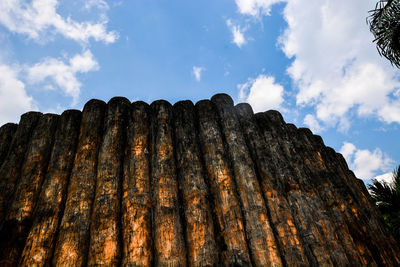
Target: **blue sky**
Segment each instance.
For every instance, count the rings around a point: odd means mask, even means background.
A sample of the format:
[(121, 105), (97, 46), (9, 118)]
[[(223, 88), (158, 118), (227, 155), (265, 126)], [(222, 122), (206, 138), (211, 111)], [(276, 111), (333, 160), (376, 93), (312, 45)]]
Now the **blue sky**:
[(172, 103), (185, 99), (196, 101), (209, 98), (217, 92), (229, 93), (236, 102), (249, 102), (255, 111), (278, 109), (287, 121), (301, 127), (308, 127), (323, 137), (326, 144), (343, 153), (351, 169), (367, 183), (374, 177), (387, 180), (389, 174), (400, 162), (399, 124), (400, 120), (400, 72), (378, 55), (366, 22), (367, 11), (374, 8), (376, 1), (368, 0), (249, 0), (189, 1), (142, 0), (128, 1), (81, 0), (73, 1), (49, 0), (14, 1), (0, 0), (0, 124), (18, 122), (20, 114), (32, 110), (60, 113), (69, 108), (81, 109), (90, 98), (97, 98), (106, 101), (117, 94), (133, 100), (143, 100), (149, 103), (158, 99), (165, 99)]

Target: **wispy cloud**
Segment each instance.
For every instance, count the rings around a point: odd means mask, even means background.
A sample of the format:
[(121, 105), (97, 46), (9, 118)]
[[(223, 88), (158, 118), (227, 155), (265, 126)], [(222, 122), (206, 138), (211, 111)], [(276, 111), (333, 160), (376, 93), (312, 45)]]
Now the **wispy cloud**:
[(85, 3), (85, 8), (90, 10), (91, 9), (94, 7), (97, 8), (107, 10), (105, 9), (109, 9), (109, 6), (105, 0), (86, 0)]
[(363, 117), (373, 117), (388, 123), (395, 122), (400, 123), (400, 97), (398, 93), (400, 85), (400, 71), (394, 68), (385, 60), (378, 56), (372, 36), (365, 21), (369, 9), (373, 8), (377, 1), (370, 0), (356, 0), (349, 2), (345, 0), (310, 1), (302, 0), (236, 0), (238, 10), (241, 14), (254, 17), (268, 15), (273, 4), (280, 2), (286, 2), (283, 13), (288, 26), (279, 40), (279, 44), (287, 57), (294, 59), (287, 71), (297, 89), (296, 102), (298, 107), (310, 107), (314, 109), (313, 120), (326, 127), (337, 127), (344, 132), (348, 129), (354, 116)]
[(353, 144), (348, 142), (344, 142), (340, 152), (344, 157), (349, 165), (350, 169), (352, 169), (358, 178), (365, 180), (369, 180), (379, 173), (385, 172), (389, 171), (393, 164), (393, 160), (389, 156), (385, 154), (377, 147), (374, 151), (359, 149)]
[(311, 114), (307, 114), (304, 119), (303, 123), (309, 127), (314, 133), (319, 133), (323, 131), (324, 130), (323, 128), (315, 117)]
[(225, 21), (230, 30), (232, 34), (233, 40), (232, 38), (232, 43), (236, 44), (240, 49), (245, 43), (246, 45), (247, 41), (244, 36), (245, 29), (243, 29), (238, 25), (233, 24), (231, 20), (229, 19)]
[(206, 70), (204, 67), (194, 66), (193, 66), (192, 70), (192, 74), (193, 74), (197, 82), (198, 80), (198, 83), (201, 79), (202, 72)]
[(271, 6), (276, 3), (280, 2), (284, 2), (281, 0), (235, 0), (236, 3), (238, 7), (240, 13), (257, 17), (261, 15), (268, 15), (270, 14)]
[(18, 78), (19, 69), (0, 63), (0, 125), (9, 122), (18, 122), (19, 116), (23, 113), (36, 108), (32, 97), (28, 95), (25, 89), (25, 84)]
[[(103, 15), (100, 21), (96, 22), (88, 21), (78, 22), (69, 17), (63, 18), (57, 11), (58, 0), (36, 0), (30, 1), (16, 0), (14, 1), (0, 1), (0, 23), (4, 25), (9, 31), (26, 35), (30, 38), (39, 41), (47, 38), (55, 33), (63, 35), (66, 38), (79, 42), (83, 44), (88, 43), (89, 39), (93, 39), (96, 41), (101, 41), (105, 43), (113, 43), (118, 37), (118, 33), (114, 31), (107, 31), (106, 26), (108, 22), (107, 17)], [(107, 4), (103, 1), (96, 1), (92, 0), (87, 3), (87, 8), (94, 5), (103, 6)]]
[[(91, 19), (80, 21), (61, 15), (58, 10), (59, 0), (28, 0), (0, 1), (0, 24), (10, 32), (22, 35), (41, 43), (52, 41), (56, 35), (72, 40), (81, 45), (83, 52), (77, 54), (72, 57), (65, 56), (61, 58), (47, 57), (34, 64), (27, 64), (14, 62), (15, 67), (0, 62), (0, 123), (11, 121), (16, 121), (20, 114), (36, 107), (34, 99), (26, 91), (26, 84), (31, 87), (39, 85), (42, 90), (59, 90), (66, 96), (72, 98), (72, 105), (75, 105), (78, 101), (82, 85), (77, 75), (99, 69), (99, 65), (88, 48), (90, 41), (96, 41), (107, 43), (114, 43), (118, 37), (118, 32), (107, 30), (108, 19), (105, 12), (110, 8), (105, 0), (90, 0), (84, 1), (83, 12), (91, 12)], [(98, 20), (92, 19), (97, 16)], [(46, 107), (50, 109), (55, 107)]]
[(239, 100), (247, 102), (251, 105), (255, 112), (264, 111), (270, 109), (276, 109), (280, 108), (284, 100), (283, 97), (284, 89), (280, 84), (276, 83), (274, 77), (260, 74), (256, 79), (249, 78), (247, 82), (243, 84), (240, 84), (237, 86), (239, 90)]
[(73, 98), (73, 105), (77, 103), (80, 93), (81, 84), (77, 78), (77, 74), (97, 70), (99, 67), (97, 61), (93, 58), (92, 54), (88, 49), (81, 54), (78, 54), (71, 58), (67, 63), (59, 59), (53, 58), (45, 58), (40, 62), (26, 69), (28, 74), (27, 78), (30, 83), (34, 84), (41, 83), (45, 85), (45, 88), (54, 88), (54, 86), (61, 89), (64, 93), (64, 94)]

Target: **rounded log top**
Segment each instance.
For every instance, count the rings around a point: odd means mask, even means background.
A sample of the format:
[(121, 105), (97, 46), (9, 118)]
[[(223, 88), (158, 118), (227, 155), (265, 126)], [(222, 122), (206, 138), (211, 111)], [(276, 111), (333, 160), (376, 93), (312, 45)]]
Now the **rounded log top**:
[(231, 97), (227, 94), (223, 93), (218, 93), (220, 94), (215, 94), (215, 95), (211, 97), (211, 101), (217, 105), (229, 106), (233, 106), (234, 104), (234, 102)]
[(293, 124), (291, 123), (287, 123), (286, 125), (289, 131), (296, 132), (297, 131), (297, 127)]
[(300, 127), (299, 129), (298, 127), (299, 132), (304, 134), (304, 135), (308, 137), (312, 137), (313, 135), (312, 131), (309, 129), (304, 127)]
[(60, 117), (60, 115), (52, 113), (47, 113), (43, 114), (44, 119), (45, 118), (50, 118), (48, 119), (52, 118), (56, 118)]
[(321, 136), (319, 135), (313, 135), (313, 138), (317, 144), (318, 143), (320, 146), (325, 146), (324, 142)]
[(164, 100), (155, 100), (157, 101), (153, 101), (150, 105), (150, 106), (153, 110), (156, 109), (157, 109), (164, 106), (164, 107), (169, 108), (173, 107), (172, 106), (168, 101)]
[(135, 112), (148, 112), (150, 109), (150, 105), (143, 101), (136, 101), (131, 104), (131, 109), (133, 113), (132, 114)]
[(216, 111), (214, 103), (209, 100), (199, 100), (195, 105), (196, 108), (198, 112), (203, 113), (212, 114), (216, 112)]
[(252, 107), (247, 103), (240, 103), (236, 105), (235, 108), (239, 116), (240, 115), (241, 117), (250, 118), (254, 113)]
[(285, 124), (285, 122), (281, 113), (275, 110), (269, 110), (263, 113), (268, 117), (271, 122), (279, 124)]
[(69, 110), (65, 110), (61, 115), (62, 116), (78, 116), (82, 113), (81, 112), (80, 110), (72, 109), (67, 109)]
[(35, 111), (29, 111), (31, 112), (27, 112), (21, 115), (21, 121), (22, 119), (26, 119), (30, 120), (28, 119), (38, 117), (42, 115), (43, 115), (43, 113)]
[(127, 98), (119, 96), (116, 97), (114, 97), (109, 100), (107, 104), (110, 106), (112, 106), (117, 105), (115, 106), (122, 105), (131, 105), (130, 99), (129, 101)]
[(95, 109), (99, 108), (103, 108), (107, 105), (106, 104), (104, 101), (96, 99), (90, 99), (84, 106), (83, 111), (95, 110)]
[(11, 129), (9, 130), (13, 129), (16, 129), (18, 125), (19, 124), (13, 123), (8, 123), (4, 124), (4, 125), (0, 127), (0, 129)]
[[(233, 99), (227, 93), (219, 93), (214, 95), (209, 99), (200, 100), (195, 103), (190, 100), (181, 100), (172, 105), (171, 103), (165, 100), (156, 100), (149, 104), (143, 101), (138, 101), (130, 102), (130, 100), (125, 97), (119, 96), (113, 97), (107, 102), (97, 99), (91, 99), (86, 103), (81, 111), (72, 109), (64, 111), (63, 114), (66, 113), (91, 112), (100, 109), (100, 110), (104, 109), (108, 106), (130, 105), (132, 110), (153, 110), (158, 109), (163, 106), (168, 109), (171, 109), (172, 107), (185, 110), (185, 109), (194, 107), (207, 110), (212, 110), (221, 106), (230, 107), (234, 107), (238, 115), (245, 118), (248, 118), (254, 115), (252, 107), (247, 103), (241, 103), (234, 105)], [(271, 110), (264, 112), (263, 116), (266, 116), (271, 122), (275, 123), (284, 124), (284, 120), (281, 114), (275, 110)], [(38, 116), (40, 117), (43, 113), (36, 111), (30, 111), (21, 115), (21, 119), (28, 120), (33, 119)], [(56, 116), (61, 116), (57, 114), (52, 114)], [(6, 124), (2, 126), (5, 127)]]
[(149, 104), (143, 101), (134, 101), (133, 103), (132, 101), (132, 105), (131, 103), (132, 107), (134, 107), (140, 108), (144, 107), (148, 108), (149, 106)]
[(206, 99), (202, 100), (201, 100), (197, 102), (196, 102), (195, 106), (206, 106), (212, 104), (212, 102), (210, 100)]
[(189, 100), (181, 100), (183, 101), (179, 101), (174, 104), (173, 107), (176, 108), (184, 109), (193, 108), (194, 106), (193, 102)]

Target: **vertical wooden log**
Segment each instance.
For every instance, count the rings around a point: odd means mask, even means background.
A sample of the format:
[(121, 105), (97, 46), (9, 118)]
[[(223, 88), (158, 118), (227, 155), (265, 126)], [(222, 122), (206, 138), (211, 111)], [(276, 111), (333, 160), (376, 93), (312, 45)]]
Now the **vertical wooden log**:
[(319, 195), (314, 186), (309, 173), (305, 168), (303, 163), (297, 153), (293, 141), (288, 134), (289, 128), (284, 121), (280, 113), (275, 111), (262, 112), (259, 117), (260, 121), (264, 126), (266, 136), (273, 138), (277, 149), (273, 152), (281, 157), (280, 161), (285, 165), (290, 167), (289, 174), (292, 178), (296, 189), (288, 192), (288, 199), (294, 209), (299, 228), (303, 236), (304, 242), (308, 244), (312, 250), (312, 252), (319, 265), (325, 264), (348, 265), (349, 262), (342, 246), (336, 237), (334, 228), (327, 215), (326, 211)]
[[(386, 263), (389, 265), (400, 265), (400, 254), (397, 252), (400, 250), (398, 242), (394, 239), (384, 223), (382, 223), (381, 216), (374, 202), (372, 202), (363, 182), (355, 177), (354, 173), (348, 169), (347, 165), (342, 155), (336, 152), (332, 149), (326, 146), (323, 154), (327, 154), (331, 164), (337, 167), (339, 175), (347, 174), (348, 185), (347, 189), (352, 189), (347, 191), (347, 196), (343, 198), (348, 201), (346, 207), (351, 212), (353, 219), (357, 220), (358, 227), (353, 227), (352, 230), (353, 231), (352, 236), (354, 240), (367, 246), (376, 260), (382, 264)], [(350, 195), (356, 201), (350, 201), (349, 196)], [(360, 239), (360, 234), (365, 237)]]
[(149, 121), (150, 115), (148, 103), (140, 102), (134, 102), (131, 106), (131, 115), (128, 123), (127, 138), (127, 143), (125, 151), (123, 179), (122, 206), (123, 255), (122, 256), (122, 266), (150, 266), (152, 262), (152, 240), (151, 217), (150, 165), (149, 158), (150, 141), (149, 138), (150, 126)]
[(307, 205), (308, 196), (304, 195), (297, 181), (297, 174), (285, 157), (285, 152), (280, 144), (278, 140), (279, 136), (273, 135), (271, 123), (264, 118), (264, 113), (255, 113), (255, 118), (267, 145), (265, 153), (267, 154), (270, 161), (272, 169), (278, 179), (281, 190), (288, 201), (289, 205), (294, 221), (292, 222), (296, 227), (301, 238), (301, 242), (304, 244), (305, 252), (311, 265), (319, 265), (317, 264), (331, 265), (332, 263), (324, 245), (320, 246), (319, 231), (314, 223), (314, 219), (311, 210), (315, 208)]
[(173, 106), (175, 125), (175, 141), (177, 165), (179, 181), (179, 186), (182, 196), (186, 227), (187, 253), (188, 251), (189, 266), (217, 266), (218, 262), (218, 252), (215, 240), (212, 214), (209, 201), (208, 187), (205, 180), (206, 178), (202, 163), (198, 138), (196, 131), (196, 120), (194, 106), (192, 102), (188, 101), (180, 101)]
[(53, 266), (85, 266), (86, 264), (89, 245), (89, 230), (92, 206), (95, 190), (96, 179), (97, 157), (101, 141), (106, 104), (102, 101), (96, 100), (91, 100), (84, 106), (82, 117), (78, 142), (72, 170), (67, 192), (67, 197), (63, 216), (61, 222), (52, 262)]
[(332, 183), (341, 190), (339, 192), (344, 203), (341, 206), (342, 214), (346, 216), (346, 223), (352, 237), (358, 247), (361, 254), (366, 257), (371, 255), (376, 262), (381, 265), (393, 265), (395, 266), (400, 264), (400, 256), (396, 252), (399, 248), (398, 243), (393, 239), (385, 228), (381, 221), (379, 221), (380, 215), (374, 204), (371, 204), (368, 193), (362, 181), (357, 179), (352, 171), (349, 171), (346, 163), (343, 157), (332, 149), (323, 145), (322, 139), (318, 136), (312, 136), (311, 140), (314, 140), (320, 147), (321, 156), (328, 168), (336, 169), (335, 176), (330, 179)]
[(0, 265), (15, 265), (18, 263), (27, 235), (32, 224), (33, 214), (45, 175), (50, 156), (54, 138), (54, 134), (58, 120), (59, 115), (49, 114), (45, 114), (40, 119), (36, 128), (33, 133), (30, 145), (27, 153), (26, 160), (23, 166), (20, 180), (16, 188), (13, 200), (6, 217), (4, 226), (2, 230), (4, 234), (2, 236), (8, 235), (8, 238), (2, 239), (0, 247), (1, 254)]
[(322, 201), (325, 203), (330, 220), (335, 225), (335, 232), (338, 239), (342, 244), (344, 248), (351, 265), (361, 265), (372, 264), (374, 261), (366, 246), (357, 246), (352, 238), (346, 223), (347, 209), (342, 205), (344, 204), (341, 197), (341, 191), (346, 189), (343, 187), (338, 188), (332, 181), (342, 179), (335, 170), (330, 170), (322, 156), (320, 148), (318, 146), (314, 145), (311, 139), (313, 135), (309, 129), (301, 129), (297, 130), (293, 127), (289, 133), (296, 147), (297, 152), (304, 162), (304, 166), (308, 168), (314, 186), (318, 191)]
[(224, 148), (224, 144), (218, 123), (218, 115), (213, 103), (206, 100), (196, 102), (196, 109), (199, 126), (199, 133), (201, 146), (207, 171), (210, 181), (210, 185), (214, 201), (215, 212), (218, 220), (218, 227), (224, 243), (224, 250), (222, 253), (224, 266), (251, 266), (250, 258), (246, 241), (245, 232), (242, 215), (233, 177)]
[(16, 132), (13, 138), (7, 155), (0, 169), (0, 223), (3, 224), (9, 205), (14, 193), (15, 186), (20, 178), (22, 166), (25, 160), (26, 154), (32, 134), (42, 114), (38, 112), (29, 112), (22, 115)]
[(54, 246), (56, 234), (62, 214), (66, 195), (66, 191), (75, 153), (76, 144), (78, 139), (81, 116), (81, 112), (77, 110), (68, 110), (62, 113), (56, 132), (54, 144), (45, 180), (43, 184), (33, 222), (32, 227), (27, 238), (20, 262), (20, 266), (41, 266), (50, 265), (51, 258)]
[(271, 225), (275, 230), (278, 242), (279, 242), (284, 261), (289, 266), (309, 266), (309, 262), (293, 217), (290, 206), (285, 196), (284, 186), (277, 173), (274, 163), (273, 156), (268, 151), (268, 147), (258, 128), (252, 109), (248, 104), (243, 103), (237, 105), (235, 108), (248, 145), (256, 166), (260, 179), (260, 184), (264, 195), (271, 220)]
[(152, 112), (151, 127), (152, 144), (151, 155), (152, 187), (153, 218), (155, 261), (155, 266), (186, 266), (186, 249), (184, 241), (182, 226), (179, 212), (178, 193), (178, 188), (174, 155), (173, 138), (173, 120), (172, 107), (168, 102), (160, 100), (152, 103), (151, 108)]
[(282, 266), (281, 258), (278, 246), (268, 218), (266, 207), (257, 178), (253, 163), (233, 107), (233, 101), (230, 96), (223, 94), (218, 94), (213, 96), (211, 100), (217, 108), (223, 133), (227, 144), (227, 148), (240, 198), (243, 213), (245, 221), (245, 229), (249, 247), (253, 261), (255, 266)]
[(13, 123), (8, 123), (0, 127), (0, 168), (9, 150), (12, 140), (13, 137), (17, 129), (18, 125)]
[(130, 100), (120, 97), (115, 97), (110, 100), (107, 105), (107, 112), (105, 120), (104, 134), (98, 157), (97, 176), (96, 191), (91, 220), (90, 233), (90, 243), (88, 261), (89, 266), (97, 266), (101, 265), (116, 266), (120, 264), (121, 256), (121, 241), (120, 243), (121, 225), (120, 217), (121, 211), (121, 197), (124, 149), (126, 134), (126, 128), (130, 110)]

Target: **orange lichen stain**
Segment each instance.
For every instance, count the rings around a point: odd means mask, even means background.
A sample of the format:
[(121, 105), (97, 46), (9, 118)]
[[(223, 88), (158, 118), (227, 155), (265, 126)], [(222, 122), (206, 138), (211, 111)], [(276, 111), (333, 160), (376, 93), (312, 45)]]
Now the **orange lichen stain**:
[(347, 207), (343, 204), (341, 204), (340, 207), (339, 207), (341, 212), (343, 212), (346, 208)]
[(297, 228), (295, 226), (291, 226), (290, 229), (291, 233), (297, 237), (293, 240), (299, 241), (298, 240), (297, 235)]
[(264, 222), (266, 222), (268, 220), (265, 213), (261, 212), (259, 212), (258, 215), (259, 221), (264, 224)]
[(104, 244), (104, 251), (103, 249), (104, 257), (104, 261), (111, 260), (114, 258), (117, 250), (117, 245), (115, 240), (111, 239), (107, 239)]
[(88, 143), (84, 145), (83, 145), (78, 149), (80, 149), (80, 153), (88, 153), (86, 152), (92, 149), (92, 144)]
[(209, 154), (212, 150), (209, 146), (205, 145), (203, 145), (202, 148), (204, 154)]
[(328, 231), (327, 227), (326, 222), (325, 220), (320, 220), (320, 226), (322, 227), (322, 231), (325, 233), (329, 232)]
[(174, 207), (174, 201), (173, 194), (173, 190), (171, 189), (171, 185), (164, 183), (166, 184), (159, 184), (157, 192), (157, 196), (159, 203), (159, 205), (163, 207), (167, 207), (171, 208)]
[(80, 211), (87, 210), (89, 209), (88, 202), (85, 200), (83, 200), (79, 202), (79, 209)]
[(133, 153), (134, 155), (138, 155), (144, 152), (146, 142), (145, 141), (143, 136), (138, 136), (133, 142)]
[(156, 153), (157, 153), (160, 159), (164, 159), (170, 157), (168, 156), (172, 154), (172, 146), (168, 145), (160, 145), (158, 148)]
[(355, 217), (358, 219), (359, 215), (358, 217), (358, 213), (357, 208), (356, 210), (353, 206), (351, 209), (351, 210)]
[(74, 242), (65, 242), (63, 245), (62, 249), (61, 247), (61, 252), (60, 254), (57, 262), (61, 264), (62, 265), (66, 265), (71, 264), (76, 262), (79, 257), (79, 256), (77, 253), (77, 247), (76, 247)]

